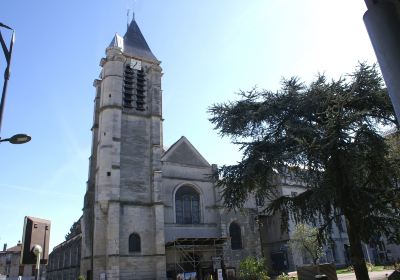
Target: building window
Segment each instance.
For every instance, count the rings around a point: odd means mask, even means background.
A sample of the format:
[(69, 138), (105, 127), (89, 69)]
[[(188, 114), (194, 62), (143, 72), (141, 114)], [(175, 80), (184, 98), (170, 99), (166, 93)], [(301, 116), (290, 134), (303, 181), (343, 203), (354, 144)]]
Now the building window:
[(233, 250), (237, 250), (242, 249), (241, 229), (237, 223), (234, 222), (230, 224), (229, 229), (230, 236), (231, 240), (231, 249)]
[(141, 243), (140, 236), (138, 234), (134, 233), (132, 233), (129, 237), (129, 252), (141, 252)]
[(194, 188), (187, 186), (182, 186), (176, 193), (175, 197), (176, 219), (176, 223), (181, 224), (200, 224), (200, 197), (198, 193)]

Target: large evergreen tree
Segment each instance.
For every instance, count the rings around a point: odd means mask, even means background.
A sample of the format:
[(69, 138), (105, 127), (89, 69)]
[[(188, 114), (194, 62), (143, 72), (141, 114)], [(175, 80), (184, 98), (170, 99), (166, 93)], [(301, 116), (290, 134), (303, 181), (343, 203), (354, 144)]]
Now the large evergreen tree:
[[(255, 194), (258, 201), (268, 201), (265, 211), (272, 213), (279, 212), (284, 218), (289, 216), (298, 221), (328, 226), (342, 215), (346, 218), (352, 262), (357, 279), (368, 279), (368, 273), (363, 257), (361, 241), (367, 241), (378, 234), (383, 234), (393, 241), (400, 242), (400, 191), (398, 183), (396, 168), (398, 157), (388, 156), (389, 149), (381, 130), (397, 124), (393, 108), (383, 84), (382, 79), (375, 66), (360, 64), (353, 73), (337, 80), (329, 80), (322, 74), (307, 86), (295, 78), (284, 80), (281, 89), (277, 92), (256, 89), (240, 93), (240, 100), (214, 105), (209, 109), (212, 116), (210, 120), (221, 135), (229, 137), (240, 146), (243, 152), (243, 159), (235, 165), (220, 167), (217, 182), (221, 189), (226, 206), (240, 209), (250, 194)], [(303, 183), (306, 191), (295, 197), (277, 196), (279, 184), (279, 174), (294, 173)]]

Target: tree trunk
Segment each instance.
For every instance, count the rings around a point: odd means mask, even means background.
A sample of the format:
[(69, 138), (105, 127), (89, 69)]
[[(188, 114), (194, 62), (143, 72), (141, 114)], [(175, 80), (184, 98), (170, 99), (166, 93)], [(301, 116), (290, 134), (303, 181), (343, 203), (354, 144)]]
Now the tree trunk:
[(361, 241), (357, 227), (351, 226), (355, 224), (353, 223), (352, 223), (347, 218), (347, 228), (350, 246), (350, 257), (351, 263), (353, 266), (356, 277), (357, 280), (369, 280), (369, 276), (367, 267), (364, 258)]

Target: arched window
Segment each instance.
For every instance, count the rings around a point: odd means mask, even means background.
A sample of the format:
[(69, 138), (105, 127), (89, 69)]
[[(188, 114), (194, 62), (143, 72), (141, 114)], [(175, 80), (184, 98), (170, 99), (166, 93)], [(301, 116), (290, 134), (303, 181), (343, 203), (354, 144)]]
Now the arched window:
[(189, 186), (183, 186), (176, 192), (175, 199), (176, 219), (176, 223), (181, 224), (200, 224), (200, 197), (197, 191), (193, 188)]
[(138, 234), (134, 233), (132, 233), (129, 237), (129, 252), (141, 252), (141, 243), (140, 236)]
[(233, 222), (232, 222), (229, 227), (229, 231), (231, 240), (231, 249), (234, 250), (242, 249), (242, 245), (241, 230), (240, 226), (237, 223)]

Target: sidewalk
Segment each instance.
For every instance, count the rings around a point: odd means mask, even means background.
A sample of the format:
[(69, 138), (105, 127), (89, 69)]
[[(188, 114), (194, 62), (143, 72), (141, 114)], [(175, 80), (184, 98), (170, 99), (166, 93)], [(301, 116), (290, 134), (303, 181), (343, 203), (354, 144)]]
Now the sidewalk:
[[(383, 280), (387, 279), (387, 275), (388, 276), (394, 271), (392, 270), (383, 270), (385, 271), (381, 271), (369, 272), (369, 274), (370, 280)], [(341, 280), (356, 280), (355, 274), (353, 273), (346, 273), (344, 274), (338, 274), (338, 279)]]

